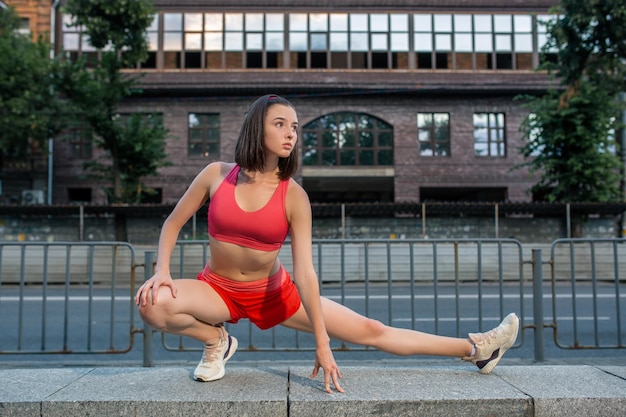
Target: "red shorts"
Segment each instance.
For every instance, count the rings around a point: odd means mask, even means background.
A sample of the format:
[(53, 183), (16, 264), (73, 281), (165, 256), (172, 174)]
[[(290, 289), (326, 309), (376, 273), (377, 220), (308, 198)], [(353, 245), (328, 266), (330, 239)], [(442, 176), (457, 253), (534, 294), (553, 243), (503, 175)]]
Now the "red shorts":
[(267, 278), (249, 282), (235, 281), (218, 275), (211, 271), (208, 264), (198, 276), (198, 279), (208, 283), (220, 296), (228, 307), (231, 316), (230, 323), (237, 323), (240, 319), (247, 318), (259, 328), (265, 330), (282, 323), (296, 313), (300, 307), (301, 301), (297, 290), (288, 273), (282, 265), (277, 273)]

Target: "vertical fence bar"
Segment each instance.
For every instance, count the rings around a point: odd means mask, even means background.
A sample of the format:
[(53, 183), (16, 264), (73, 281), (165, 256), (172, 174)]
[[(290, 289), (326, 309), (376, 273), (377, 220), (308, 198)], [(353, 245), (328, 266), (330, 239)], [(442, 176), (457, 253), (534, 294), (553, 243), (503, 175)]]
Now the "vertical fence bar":
[(535, 332), (534, 337), (535, 360), (538, 362), (544, 362), (544, 338), (543, 315), (543, 288), (542, 265), (542, 253), (541, 249), (532, 249), (532, 256), (533, 282), (533, 320)]
[[(143, 367), (153, 367), (153, 330), (144, 320), (143, 331)], [(144, 271), (144, 281), (150, 279), (153, 273), (153, 266), (156, 259), (156, 251), (146, 251), (144, 255), (144, 260), (145, 264)]]
[(499, 205), (500, 204), (496, 203), (494, 208), (495, 226), (495, 238), (498, 239), (499, 237)]

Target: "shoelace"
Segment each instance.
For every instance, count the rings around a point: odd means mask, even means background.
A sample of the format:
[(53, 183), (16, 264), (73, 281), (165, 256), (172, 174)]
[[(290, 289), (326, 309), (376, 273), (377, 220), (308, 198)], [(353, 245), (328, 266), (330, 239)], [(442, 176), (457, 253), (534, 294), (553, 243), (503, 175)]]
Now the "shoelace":
[(212, 345), (205, 344), (204, 347), (202, 362), (213, 362), (220, 359), (219, 356), (219, 351), (224, 339), (223, 329), (221, 329), (221, 333), (220, 337), (216, 338), (216, 343)]

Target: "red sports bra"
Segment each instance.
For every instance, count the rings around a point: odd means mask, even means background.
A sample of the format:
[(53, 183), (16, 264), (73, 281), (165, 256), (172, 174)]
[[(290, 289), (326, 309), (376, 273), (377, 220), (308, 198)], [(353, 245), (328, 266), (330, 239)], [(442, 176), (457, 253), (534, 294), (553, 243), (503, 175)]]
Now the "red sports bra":
[(286, 196), (289, 180), (281, 180), (275, 192), (267, 204), (257, 211), (249, 212), (242, 210), (237, 203), (235, 197), (235, 187), (240, 169), (236, 164), (218, 187), (211, 199), (208, 210), (208, 231), (210, 236), (219, 241), (236, 244), (241, 246), (264, 251), (273, 251), (279, 249), (287, 236), (289, 228), (285, 210)]

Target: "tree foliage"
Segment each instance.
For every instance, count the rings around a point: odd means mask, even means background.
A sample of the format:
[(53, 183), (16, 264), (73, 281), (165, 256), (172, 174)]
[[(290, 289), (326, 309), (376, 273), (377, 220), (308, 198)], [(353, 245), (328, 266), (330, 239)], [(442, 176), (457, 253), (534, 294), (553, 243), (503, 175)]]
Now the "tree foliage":
[(0, 9), (0, 153), (13, 159), (22, 159), (28, 155), (31, 149), (38, 147), (46, 149), (45, 142), (64, 128), (67, 119), (62, 116), (68, 112), (68, 104), (56, 96), (54, 88), (55, 74), (62, 68), (63, 62), (49, 59), (49, 42), (43, 37), (33, 42), (29, 36), (18, 32), (20, 19), (13, 9)]
[(74, 25), (82, 27), (89, 37), (89, 43), (100, 50), (101, 58), (93, 68), (87, 70), (84, 61), (77, 61), (63, 75), (62, 89), (67, 96), (82, 109), (83, 115), (95, 134), (95, 143), (106, 152), (108, 161), (91, 161), (85, 165), (93, 174), (97, 174), (111, 186), (105, 187), (111, 202), (140, 203), (142, 192), (148, 191), (142, 182), (142, 178), (156, 174), (159, 167), (167, 165), (165, 146), (167, 131), (163, 126), (160, 118), (153, 118), (149, 124), (142, 121), (149, 117), (140, 113), (128, 119), (119, 115), (119, 105), (124, 99), (140, 92), (137, 88), (139, 77), (122, 73), (121, 69), (147, 57), (146, 30), (154, 16), (150, 3), (145, 0), (68, 0), (63, 11), (72, 15)]
[(625, 88), (624, 77), (626, 73), (626, 46), (624, 42), (626, 30), (626, 4), (621, 0), (562, 0), (561, 5), (553, 10), (559, 17), (547, 25), (548, 41), (544, 48), (544, 53), (556, 50), (556, 60), (547, 62), (542, 68), (547, 70), (560, 81), (558, 88), (549, 91), (542, 97), (524, 97), (530, 115), (522, 126), (523, 135), (528, 140), (521, 150), (527, 160), (522, 166), (527, 166), (532, 172), (540, 172), (540, 181), (530, 190), (552, 201), (575, 202), (605, 202), (621, 200), (619, 171), (622, 167), (616, 152), (620, 150), (614, 135), (620, 128), (620, 112), (624, 107), (618, 96)]

